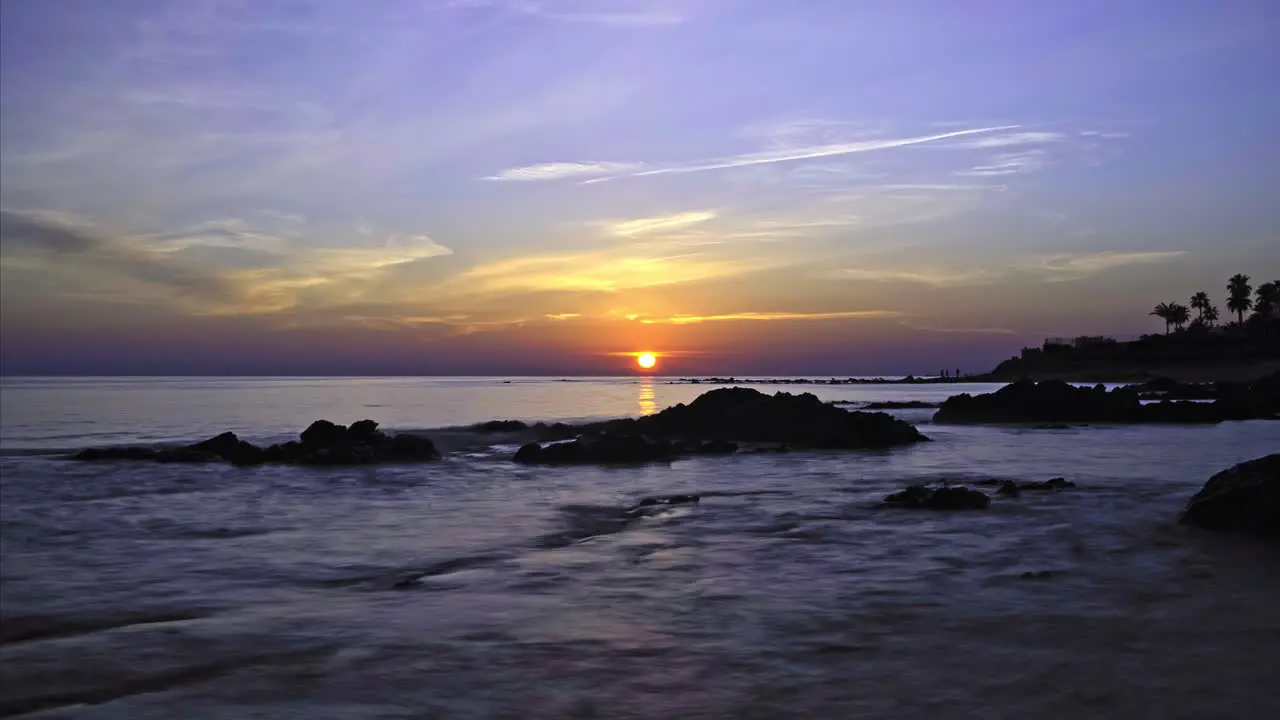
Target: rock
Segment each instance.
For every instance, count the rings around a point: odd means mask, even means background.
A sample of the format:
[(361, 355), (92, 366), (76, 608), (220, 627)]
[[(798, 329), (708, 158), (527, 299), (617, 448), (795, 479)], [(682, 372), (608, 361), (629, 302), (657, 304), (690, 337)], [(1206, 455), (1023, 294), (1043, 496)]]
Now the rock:
[(111, 461), (115, 460), (132, 461), (154, 461), (159, 452), (151, 448), (135, 447), (108, 447), (106, 448), (90, 448), (82, 450), (70, 457), (71, 459), (83, 461)]
[(692, 494), (687, 495), (675, 495), (667, 496), (647, 497), (643, 499), (627, 511), (628, 514), (633, 514), (645, 510), (643, 509), (666, 505), (697, 504), (700, 502), (700, 495)]
[(305, 430), (301, 433), (300, 438), (302, 445), (314, 448), (321, 448), (330, 447), (347, 442), (348, 438), (348, 431), (345, 426), (337, 425), (327, 420), (319, 420), (314, 422)]
[(363, 419), (351, 424), (347, 432), (350, 439), (356, 442), (375, 442), (385, 437), (377, 430), (378, 423), (368, 419)]
[(887, 401), (883, 402), (873, 402), (868, 404), (861, 409), (866, 410), (883, 410), (906, 409), (930, 409), (940, 407), (937, 403), (924, 402), (920, 401)]
[(221, 459), (238, 466), (250, 466), (260, 464), (266, 461), (266, 454), (261, 448), (240, 439), (232, 432), (225, 432), (208, 440), (189, 446), (189, 450), (213, 453)]
[(380, 459), (398, 462), (415, 461), (430, 461), (439, 459), (440, 455), (434, 444), (429, 438), (411, 434), (402, 433), (391, 436)]
[(1280, 453), (1267, 456), (1236, 465), (1211, 477), (1200, 491), (1192, 497), (1181, 517), (1182, 523), (1213, 531), (1242, 533), (1280, 540)]
[(273, 445), (265, 449), (264, 454), (264, 462), (271, 463), (292, 463), (296, 462), (301, 458), (303, 451), (301, 444), (295, 441), (291, 441), (281, 444)]
[(984, 493), (961, 486), (930, 487), (926, 486), (911, 486), (903, 490), (885, 497), (884, 502), (887, 506), (911, 509), (950, 510), (985, 509), (990, 505), (990, 498)]
[(884, 413), (851, 412), (823, 402), (810, 393), (795, 395), (784, 392), (769, 395), (750, 388), (734, 387), (718, 389), (705, 393), (687, 405), (679, 404), (643, 418), (605, 423), (603, 427), (622, 429), (651, 437), (679, 439), (687, 441), (725, 440), (743, 442), (774, 442), (829, 449), (879, 449), (905, 445), (928, 440), (911, 425)]
[(542, 447), (538, 442), (530, 442), (520, 447), (513, 458), (514, 462), (525, 464), (537, 464), (540, 458)]
[(701, 444), (694, 448), (692, 453), (702, 455), (719, 455), (732, 454), (737, 452), (739, 447), (736, 443), (725, 440), (712, 440)]
[(222, 462), (223, 458), (214, 452), (187, 447), (183, 448), (165, 449), (157, 451), (152, 460), (161, 463), (199, 463)]
[(537, 443), (531, 443), (521, 447), (513, 458), (514, 461), (526, 464), (555, 465), (597, 464), (636, 464), (660, 461), (668, 461), (677, 457), (681, 449), (668, 441), (656, 440), (640, 435), (630, 434), (601, 434), (581, 437), (573, 441), (553, 443), (544, 446)]
[(579, 431), (572, 426), (559, 422), (549, 425), (542, 422), (538, 422), (533, 427), (541, 441), (548, 442), (572, 439), (578, 437)]
[(377, 429), (377, 423), (371, 420), (359, 420), (349, 428), (322, 420), (311, 424), (301, 435), (301, 442), (291, 441), (263, 449), (240, 439), (233, 432), (226, 432), (204, 441), (186, 447), (156, 449), (132, 447), (87, 449), (71, 457), (78, 460), (143, 460), (167, 463), (227, 462), (239, 466), (249, 466), (268, 463), (312, 465), (359, 465), (392, 462), (421, 462), (439, 459), (440, 455), (431, 439), (411, 434), (400, 434), (389, 437)]
[(1113, 422), (1135, 422), (1142, 410), (1136, 393), (1119, 390), (1109, 393), (1105, 389), (1079, 388), (1060, 381), (1031, 382), (1019, 380), (993, 393), (973, 396), (966, 393), (948, 398), (940, 407), (933, 419), (935, 423), (1054, 423), (1096, 421)]
[(1042, 491), (1047, 491), (1058, 490), (1077, 487), (1074, 483), (1063, 478), (1058, 477), (1039, 483), (1026, 483), (1018, 486), (1021, 490)]
[(530, 427), (525, 423), (517, 420), (493, 420), (473, 425), (472, 429), (478, 432), (484, 433), (513, 432), (526, 430)]
[(937, 423), (1016, 423), (1060, 425), (1070, 423), (1209, 423), (1231, 420), (1276, 417), (1280, 412), (1280, 381), (1265, 378), (1247, 386), (1245, 390), (1220, 396), (1217, 401), (1210, 403), (1165, 401), (1143, 404), (1139, 392), (1132, 387), (1119, 387), (1108, 392), (1102, 384), (1092, 388), (1078, 387), (1059, 381), (1034, 382), (1025, 380), (1013, 383), (993, 393), (974, 396), (962, 394), (947, 398), (932, 419)]
[(1002, 482), (996, 493), (1000, 495), (1011, 497), (1019, 497), (1021, 493), (1021, 489), (1016, 482), (1009, 480)]

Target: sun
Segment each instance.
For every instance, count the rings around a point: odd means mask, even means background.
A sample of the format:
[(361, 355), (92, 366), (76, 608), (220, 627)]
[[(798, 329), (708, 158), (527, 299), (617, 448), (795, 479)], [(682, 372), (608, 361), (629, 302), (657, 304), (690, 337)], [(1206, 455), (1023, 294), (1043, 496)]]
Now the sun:
[(637, 362), (640, 367), (644, 369), (652, 369), (656, 364), (656, 358), (654, 354), (645, 352), (647, 353), (642, 353), (637, 356)]

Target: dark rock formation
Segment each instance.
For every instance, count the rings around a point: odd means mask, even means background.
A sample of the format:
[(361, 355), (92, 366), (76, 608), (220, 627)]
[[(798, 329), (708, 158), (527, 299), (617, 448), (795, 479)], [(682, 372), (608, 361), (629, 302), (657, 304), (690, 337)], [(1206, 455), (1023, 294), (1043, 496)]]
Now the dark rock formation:
[(911, 486), (903, 490), (884, 497), (884, 503), (890, 507), (911, 509), (950, 510), (985, 509), (990, 505), (990, 498), (984, 493), (961, 486), (930, 487), (926, 486)]
[(1273, 454), (1237, 465), (1214, 475), (1190, 501), (1181, 517), (1182, 523), (1213, 531), (1245, 533), (1280, 540), (1280, 454)]
[(601, 434), (583, 436), (571, 441), (541, 445), (537, 443), (526, 444), (518, 450), (513, 460), (523, 464), (548, 465), (606, 464), (636, 464), (659, 461), (669, 461), (679, 456), (685, 448), (669, 441), (652, 439), (642, 435)]
[(316, 465), (357, 465), (396, 462), (419, 462), (439, 459), (439, 454), (430, 439), (410, 434), (388, 436), (377, 429), (377, 423), (371, 420), (361, 420), (348, 427), (321, 420), (313, 423), (299, 435), (301, 442), (291, 441), (263, 449), (240, 439), (233, 432), (226, 432), (204, 441), (186, 447), (157, 449), (133, 447), (101, 448), (83, 450), (71, 457), (78, 460), (131, 460), (173, 463), (227, 462), (239, 466), (249, 466), (267, 463)]
[(686, 440), (726, 440), (744, 442), (776, 442), (813, 448), (871, 449), (893, 447), (928, 440), (911, 425), (884, 413), (850, 412), (825, 403), (810, 393), (795, 395), (784, 392), (769, 395), (750, 388), (724, 388), (705, 393), (687, 405), (679, 404), (652, 415), (635, 420), (614, 421), (605, 425), (612, 428), (631, 427), (636, 432), (654, 437)]
[(512, 432), (527, 430), (530, 427), (526, 423), (516, 420), (493, 420), (473, 425), (472, 429), (478, 432), (485, 433)]
[(578, 429), (574, 427), (561, 422), (554, 423), (549, 425), (543, 422), (538, 422), (532, 427), (539, 439), (545, 442), (552, 442), (562, 440), (574, 439), (579, 433)]
[(685, 454), (730, 454), (738, 451), (737, 442), (767, 442), (823, 449), (882, 449), (928, 440), (911, 425), (883, 413), (849, 412), (821, 401), (812, 394), (792, 395), (783, 391), (771, 396), (749, 388), (724, 388), (704, 393), (688, 405), (680, 404), (643, 418), (616, 420), (573, 427), (560, 424), (534, 426), (541, 435), (577, 437), (572, 442), (541, 445), (533, 442), (522, 447), (513, 459), (519, 463), (555, 465), (601, 463), (635, 463), (670, 460)]
[(1028, 491), (1052, 491), (1077, 487), (1075, 483), (1067, 480), (1064, 478), (1059, 477), (1036, 483), (1026, 483), (1018, 485), (1021, 490)]
[(266, 457), (264, 452), (261, 448), (240, 439), (232, 432), (225, 432), (213, 438), (191, 446), (190, 449), (206, 451), (215, 454), (217, 458), (238, 466), (251, 466), (266, 462)]
[(861, 409), (866, 410), (885, 410), (908, 409), (930, 409), (939, 407), (939, 403), (934, 403), (918, 401), (886, 401), (882, 402), (873, 402), (866, 405)]
[(1108, 392), (1104, 386), (1078, 387), (1059, 381), (1017, 381), (993, 393), (974, 396), (963, 394), (951, 397), (943, 403), (933, 419), (938, 423), (1210, 423), (1227, 420), (1266, 419), (1280, 416), (1280, 376), (1270, 376), (1222, 394), (1213, 403), (1164, 401), (1144, 404), (1139, 391), (1131, 387), (1116, 388)]
[(1001, 483), (996, 493), (999, 495), (1010, 497), (1019, 497), (1021, 494), (1021, 489), (1015, 481), (1008, 480)]
[(739, 447), (736, 443), (725, 440), (710, 440), (692, 449), (691, 453), (702, 455), (722, 455), (733, 454), (737, 452)]

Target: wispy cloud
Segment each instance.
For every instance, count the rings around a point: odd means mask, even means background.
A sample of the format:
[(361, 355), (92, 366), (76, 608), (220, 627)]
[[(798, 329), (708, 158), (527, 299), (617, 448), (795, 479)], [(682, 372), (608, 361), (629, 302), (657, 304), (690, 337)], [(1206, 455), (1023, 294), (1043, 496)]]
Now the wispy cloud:
[(562, 321), (581, 317), (581, 313), (550, 313), (548, 314), (544, 314), (544, 317), (551, 320)]
[(1171, 251), (1125, 252), (1114, 251), (1087, 253), (1064, 253), (1038, 256), (1028, 263), (1022, 265), (1021, 269), (1048, 276), (1049, 280), (1071, 280), (1089, 276), (1123, 266), (1162, 263), (1173, 261), (1186, 256), (1186, 251)]
[(643, 167), (643, 164), (631, 163), (599, 162), (553, 162), (508, 169), (482, 179), (504, 181), (536, 181), (557, 180), (578, 177), (588, 177), (631, 172)]
[(845, 319), (860, 318), (888, 318), (901, 316), (902, 312), (883, 310), (861, 310), (859, 311), (803, 313), (791, 312), (748, 312), (708, 315), (674, 315), (663, 318), (643, 318), (639, 321), (645, 324), (665, 324), (684, 325), (708, 322), (733, 321), (779, 321)]
[(130, 239), (116, 236), (76, 217), (53, 212), (0, 210), (0, 246), (4, 246), (3, 262), (16, 261), (29, 268), (50, 267), (63, 270), (74, 267), (121, 275), (130, 280), (165, 289), (180, 299), (203, 303), (221, 303), (233, 299), (237, 293), (233, 283), (192, 263), (186, 263), (166, 252), (149, 249)]
[(647, 252), (642, 248), (628, 247), (581, 253), (537, 255), (492, 262), (474, 267), (452, 278), (439, 289), (442, 293), (481, 294), (516, 294), (524, 292), (579, 291), (612, 293), (630, 289), (653, 287), (727, 277), (777, 266), (778, 260), (764, 257), (728, 257), (702, 252), (668, 254)]
[[(1020, 126), (1011, 125), (961, 130), (939, 134), (909, 137), (890, 138), (763, 151), (682, 164), (675, 164), (645, 169), (636, 169), (641, 163), (551, 163), (514, 168), (502, 171), (487, 179), (551, 180), (590, 175), (612, 175), (620, 177), (641, 177), (674, 174), (682, 174), (792, 162), (897, 148), (1016, 128)], [(625, 166), (627, 170), (604, 169), (610, 165)]]
[(675, 230), (706, 222), (716, 218), (718, 214), (714, 211), (693, 211), (670, 215), (617, 221), (608, 224), (609, 231), (616, 235), (633, 236), (651, 233)]
[(968, 269), (919, 269), (907, 270), (864, 268), (840, 268), (823, 272), (823, 276), (836, 279), (889, 283), (916, 283), (935, 286), (949, 286), (979, 283), (993, 279), (994, 273), (988, 270)]
[(997, 155), (986, 162), (965, 170), (960, 170), (954, 173), (959, 176), (982, 177), (989, 177), (1020, 174), (1037, 171), (1043, 167), (1046, 161), (1045, 153), (1039, 149), (1015, 153), (1008, 153)]
[(969, 139), (948, 144), (949, 147), (972, 149), (987, 149), (1000, 148), (1023, 145), (1036, 145), (1059, 142), (1067, 138), (1064, 134), (1053, 132), (1044, 132), (1031, 131), (1025, 132), (1010, 133), (988, 137)]

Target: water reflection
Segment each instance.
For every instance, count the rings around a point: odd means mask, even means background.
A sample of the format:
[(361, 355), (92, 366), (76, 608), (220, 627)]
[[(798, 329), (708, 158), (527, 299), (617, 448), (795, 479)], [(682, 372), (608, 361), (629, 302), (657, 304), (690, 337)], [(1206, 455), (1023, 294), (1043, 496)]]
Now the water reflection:
[(655, 386), (653, 378), (644, 378), (639, 381), (639, 391), (638, 395), (639, 413), (642, 416), (652, 414), (656, 411), (655, 392)]

